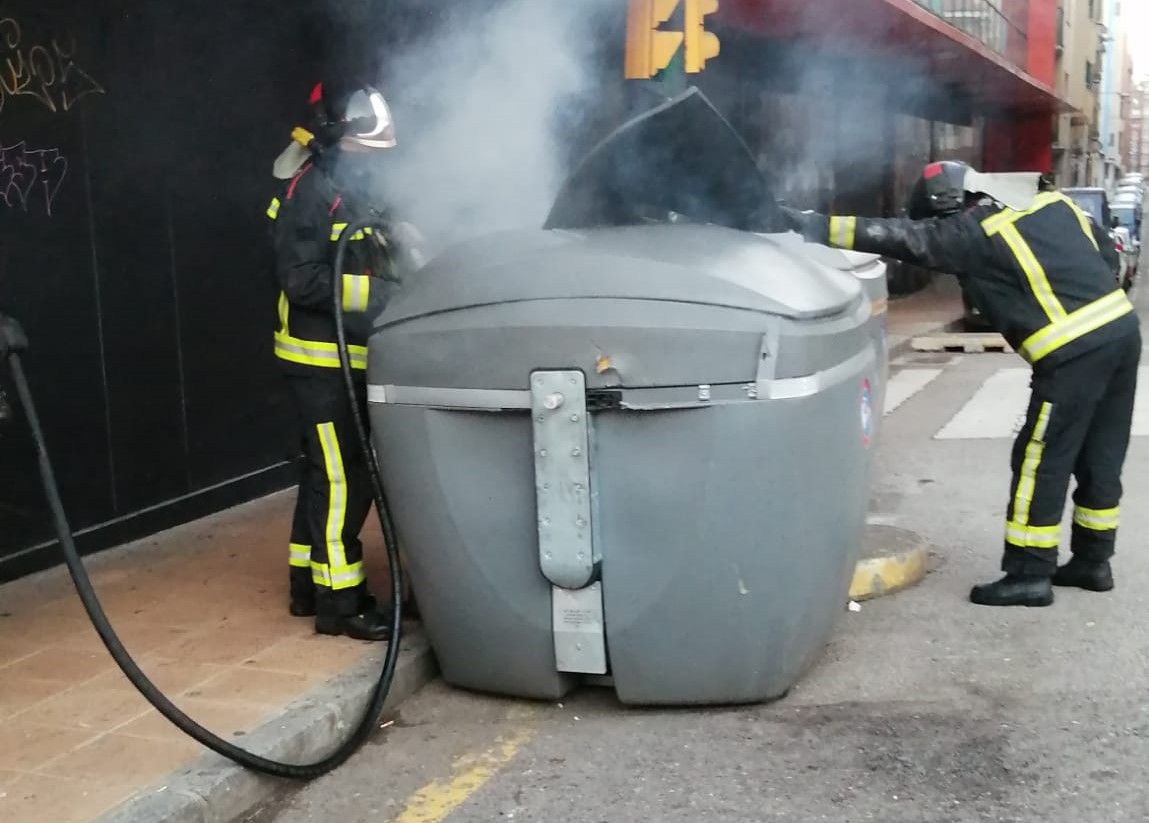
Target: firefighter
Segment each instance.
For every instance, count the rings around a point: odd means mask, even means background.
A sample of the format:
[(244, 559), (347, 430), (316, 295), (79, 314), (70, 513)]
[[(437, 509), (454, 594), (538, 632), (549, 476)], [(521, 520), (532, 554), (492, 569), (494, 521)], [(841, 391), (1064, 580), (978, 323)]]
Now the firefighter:
[[(1133, 307), (1100, 254), (1109, 240), (1069, 198), (1056, 191), (1039, 191), (1035, 174), (1021, 191), (1021, 175), (982, 175), (961, 162), (928, 164), (912, 193), (908, 219), (875, 219), (820, 215), (784, 209), (789, 223), (809, 240), (885, 256), (956, 275), (986, 317), (1034, 369), (1027, 418), (1013, 448), (1011, 493), (1007, 513), (1002, 580), (974, 587), (969, 598), (976, 604), (995, 606), (1047, 606), (1053, 602), (1053, 585), (1105, 592), (1114, 586), (1110, 564), (1118, 526), (1122, 467), (1129, 442), (1141, 342), (1139, 323)], [(1071, 474), (1076, 478), (1071, 544), (1072, 558), (1058, 569), (1057, 562), (1061, 520)]]
[(366, 417), (365, 367), (368, 319), (381, 311), (393, 284), (381, 276), (387, 271), (386, 240), (369, 229), (351, 238), (344, 272), (333, 272), (336, 243), (352, 221), (381, 214), (373, 196), (374, 165), (378, 153), (397, 146), (389, 108), (381, 92), (371, 87), (342, 87), (330, 82), (318, 85), (311, 96), (315, 131), (296, 128), (291, 146), (276, 160), (275, 175), (286, 182), (269, 207), (279, 288), (277, 329), (274, 335), (274, 351), (285, 373), (301, 425), (304, 460), (290, 539), (290, 614), (315, 617), (316, 632), (375, 641), (391, 637), (390, 615), (380, 611), (368, 590), (359, 535), (373, 502), (366, 462), (356, 436), (352, 409), (341, 375), (332, 310), (333, 277), (340, 276), (351, 365), (360, 379), (358, 403)]

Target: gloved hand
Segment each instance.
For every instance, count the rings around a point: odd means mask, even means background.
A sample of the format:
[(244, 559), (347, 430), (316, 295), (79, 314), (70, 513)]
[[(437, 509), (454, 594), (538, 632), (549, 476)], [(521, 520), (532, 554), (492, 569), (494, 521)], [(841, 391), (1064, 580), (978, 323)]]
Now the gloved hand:
[(796, 232), (804, 237), (808, 237), (812, 217), (814, 216), (812, 212), (804, 212), (785, 205), (779, 204), (779, 210), (782, 216), (783, 222), (788, 230)]

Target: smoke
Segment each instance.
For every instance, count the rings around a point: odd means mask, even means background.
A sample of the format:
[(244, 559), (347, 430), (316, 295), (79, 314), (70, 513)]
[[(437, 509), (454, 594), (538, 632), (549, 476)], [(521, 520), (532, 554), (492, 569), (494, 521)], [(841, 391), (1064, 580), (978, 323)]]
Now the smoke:
[(458, 240), (509, 228), (541, 226), (567, 172), (572, 135), (570, 123), (579, 119), (585, 101), (600, 89), (595, 34), (603, 17), (618, 9), (617, 0), (579, 0), (573, 3), (544, 0), (507, 0), (482, 12), (464, 11), (439, 18), (434, 29), (383, 58), (383, 89), (395, 108), (400, 147), (384, 161), (383, 196), (402, 218), (416, 225), (433, 249)]

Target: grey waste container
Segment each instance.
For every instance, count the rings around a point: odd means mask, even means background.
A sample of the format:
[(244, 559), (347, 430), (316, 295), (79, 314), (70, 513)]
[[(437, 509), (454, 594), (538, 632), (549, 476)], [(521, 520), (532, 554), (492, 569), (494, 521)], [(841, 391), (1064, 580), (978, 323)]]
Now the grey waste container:
[(797, 234), (776, 235), (778, 242), (790, 243), (798, 254), (807, 256), (820, 263), (850, 274), (858, 279), (871, 305), (871, 318), (868, 324), (869, 331), (878, 352), (879, 366), (879, 376), (874, 389), (873, 407), (878, 411), (876, 419), (880, 420), (885, 407), (885, 389), (888, 377), (888, 314), (889, 296), (886, 265), (878, 255), (834, 248), (817, 244), (808, 244)]
[(581, 682), (612, 684), (622, 702), (638, 704), (712, 704), (760, 701), (782, 695), (820, 653), (843, 606), (863, 531), (881, 371), (869, 302), (856, 276), (814, 260), (804, 247), (783, 239), (706, 226), (663, 225), (574, 231), (529, 231), (482, 238), (447, 251), (424, 269), (376, 324), (369, 351), (369, 399), (374, 438), (426, 628), (448, 683), (467, 688), (535, 698), (556, 699)]

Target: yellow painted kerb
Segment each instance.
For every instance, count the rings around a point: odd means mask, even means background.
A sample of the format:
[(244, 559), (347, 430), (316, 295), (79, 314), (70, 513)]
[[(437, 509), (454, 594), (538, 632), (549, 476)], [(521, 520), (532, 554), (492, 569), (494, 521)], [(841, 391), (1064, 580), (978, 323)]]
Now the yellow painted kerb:
[(395, 823), (439, 823), (464, 803), (514, 758), (521, 748), (533, 738), (535, 731), (533, 727), (521, 726), (505, 734), (496, 745), (481, 753), (463, 756), (455, 763), (453, 776), (447, 780), (430, 783), (411, 796), (403, 812), (395, 819)]
[(860, 561), (856, 567), (849, 594), (851, 599), (857, 601), (871, 599), (902, 590), (919, 582), (925, 577), (928, 569), (928, 553), (924, 547), (918, 547), (908, 551)]

